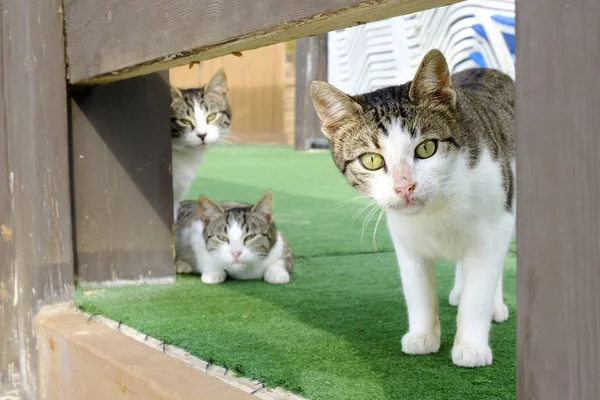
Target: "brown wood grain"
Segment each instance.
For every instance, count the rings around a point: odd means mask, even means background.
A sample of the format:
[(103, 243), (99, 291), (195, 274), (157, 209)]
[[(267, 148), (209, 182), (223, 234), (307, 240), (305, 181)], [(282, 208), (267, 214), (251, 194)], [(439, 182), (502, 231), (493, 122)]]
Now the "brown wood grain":
[(450, 4), (458, 0), (312, 0), (292, 1), (270, 0), (64, 0), (65, 9), (69, 79), (71, 84), (89, 84), (114, 81), (187, 64), (191, 60), (204, 60), (225, 55), (235, 51), (245, 51), (293, 39), (326, 32), (354, 25)]
[(304, 151), (310, 149), (312, 140), (316, 138), (325, 139), (320, 128), (320, 121), (315, 111), (310, 94), (310, 83), (315, 80), (327, 81), (328, 64), (327, 43), (327, 34), (322, 34), (312, 37), (300, 39), (296, 41), (296, 67), (295, 90), (295, 123), (294, 146), (296, 151)]
[(40, 339), (39, 343), (42, 375), (40, 379), (44, 392), (44, 400), (121, 400), (129, 399), (152, 400), (252, 400), (258, 398), (184, 363), (102, 324), (94, 321), (88, 321), (87, 317), (76, 311), (68, 309), (52, 309), (39, 315), (36, 319), (36, 329)]
[(600, 3), (596, 0), (567, 0), (561, 1), (527, 0), (517, 2), (517, 91), (518, 213), (517, 230), (518, 246), (517, 399), (571, 400), (600, 399), (600, 95), (600, 82), (598, 75), (600, 60)]
[(0, 2), (1, 19), (0, 28), (0, 93), (0, 346), (0, 381), (18, 381), (24, 395), (32, 399), (37, 397), (38, 358), (32, 320), (44, 304), (71, 301), (73, 293), (73, 260), (69, 182), (67, 104), (65, 73), (63, 30), (60, 15), (61, 0), (22, 0)]
[[(18, 342), (15, 332), (16, 323), (13, 303), (14, 293), (14, 250), (13, 229), (14, 225), (11, 207), (12, 199), (10, 185), (10, 172), (11, 168), (8, 162), (7, 154), (9, 142), (9, 137), (6, 129), (0, 129), (0, 350), (0, 386), (3, 384), (7, 386), (12, 385), (14, 378), (10, 376), (9, 368), (16, 365), (18, 361)], [(0, 126), (4, 128), (7, 124), (6, 109), (9, 104), (3, 103), (0, 109)], [(6, 99), (7, 92), (4, 84), (5, 80), (0, 78), (0, 99)], [(3, 18), (0, 18), (0, 42), (3, 38)]]
[(78, 280), (81, 284), (87, 286), (106, 284), (170, 281), (174, 280), (172, 220), (171, 142), (170, 129), (168, 75), (164, 72), (95, 87), (75, 88), (72, 92), (71, 125), (75, 248)]

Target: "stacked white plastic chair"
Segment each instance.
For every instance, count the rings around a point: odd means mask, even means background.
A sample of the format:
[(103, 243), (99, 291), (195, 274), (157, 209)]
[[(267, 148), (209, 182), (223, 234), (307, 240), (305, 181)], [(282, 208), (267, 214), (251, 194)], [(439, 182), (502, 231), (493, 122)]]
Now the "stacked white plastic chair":
[(444, 7), (336, 31), (329, 33), (329, 62), (328, 81), (351, 95), (405, 82), (412, 78), (423, 56), (432, 48), (439, 48), (447, 58), (452, 73), (476, 66), (499, 69), (514, 77), (514, 21), (515, 17), (514, 0), (470, 0)]

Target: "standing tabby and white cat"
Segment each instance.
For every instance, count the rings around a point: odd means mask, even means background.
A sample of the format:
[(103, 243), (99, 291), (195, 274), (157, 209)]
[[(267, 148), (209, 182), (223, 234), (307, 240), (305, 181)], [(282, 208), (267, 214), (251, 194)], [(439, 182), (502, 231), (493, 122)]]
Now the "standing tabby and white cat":
[(509, 311), (503, 302), (502, 281), (503, 265), (515, 228), (515, 152), (514, 81), (502, 72), (488, 69), (469, 69), (450, 76), (445, 58), (439, 50), (432, 50), (424, 58), (412, 82), (352, 97), (323, 82), (313, 82), (311, 92), (315, 108), (322, 122), (322, 130), (331, 142), (331, 151), (336, 165), (353, 187), (373, 199), (386, 211), (389, 229), (397, 255), (408, 313), (409, 329), (402, 339), (402, 351), (411, 354), (425, 354), (439, 351), (440, 329), (434, 265), (435, 259), (446, 258), (457, 262), (455, 286), (449, 301), (458, 306), (457, 329), (451, 358), (457, 366), (471, 367), (489, 365), (493, 361), (489, 341), (490, 320), (505, 321)]
[(174, 218), (177, 219), (177, 211), (179, 204), (187, 193), (195, 177), (198, 167), (202, 160), (205, 151), (224, 137), (229, 134), (231, 122), (231, 108), (228, 101), (229, 95), (226, 76), (224, 70), (220, 69), (203, 88), (189, 89), (180, 90), (171, 86), (171, 122), (172, 144), (172, 169), (174, 201)]
[(269, 189), (254, 206), (243, 202), (227, 202), (217, 203), (202, 195), (198, 201), (181, 201), (176, 228), (176, 236), (177, 272), (182, 273), (196, 272), (201, 274), (202, 281), (211, 284), (224, 282), (228, 275), (235, 279), (264, 279), (267, 283), (278, 284), (288, 283), (293, 266), (293, 251), (281, 233), (277, 229), (273, 221), (273, 209), (272, 194)]

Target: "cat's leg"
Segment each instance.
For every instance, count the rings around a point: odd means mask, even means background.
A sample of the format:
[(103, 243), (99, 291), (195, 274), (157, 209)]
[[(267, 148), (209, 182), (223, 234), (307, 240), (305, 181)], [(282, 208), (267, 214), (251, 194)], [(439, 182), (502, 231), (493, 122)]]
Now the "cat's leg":
[(285, 284), (289, 282), (290, 278), (289, 272), (286, 269), (284, 260), (279, 259), (267, 267), (265, 271), (264, 278), (265, 281), (272, 284)]
[(226, 280), (227, 274), (223, 267), (214, 259), (208, 251), (202, 234), (202, 230), (197, 227), (195, 231), (189, 239), (193, 254), (195, 272), (200, 273), (202, 282), (209, 284), (216, 284), (224, 282)]
[(402, 338), (402, 352), (409, 354), (425, 354), (437, 352), (440, 346), (440, 325), (438, 315), (438, 303), (433, 260), (425, 260), (397, 250), (397, 255), (401, 274), (402, 286), (407, 307), (409, 323), (409, 330)]
[(194, 269), (192, 265), (191, 265), (186, 261), (179, 258), (177, 258), (175, 262), (176, 272), (179, 273), (193, 273)]
[(179, 205), (179, 202), (175, 200), (174, 199), (173, 208), (174, 206), (173, 217), (173, 223), (176, 223), (177, 221)]
[(493, 315), (498, 283), (501, 276), (507, 249), (507, 246), (498, 245), (493, 246), (483, 246), (469, 252), (461, 264), (462, 270), (462, 289), (458, 307), (457, 328), (452, 355), (453, 364), (465, 367), (475, 367), (488, 365), (492, 364), (492, 352), (489, 346), (489, 332)]
[[(496, 322), (502, 322), (508, 319), (509, 314), (508, 307), (504, 304), (503, 295), (502, 277), (501, 275), (496, 291), (494, 305), (493, 320)], [(455, 278), (455, 282), (449, 296), (449, 304), (453, 306), (458, 306), (459, 302), (462, 285), (462, 274), (460, 265), (460, 261), (456, 265)]]
[(449, 304), (453, 306), (458, 306), (459, 302), (462, 284), (462, 274), (460, 262), (457, 262), (455, 269), (455, 278), (454, 285), (450, 293), (449, 298)]
[(224, 282), (226, 280), (227, 274), (225, 270), (217, 263), (215, 261), (212, 256), (205, 251), (195, 251), (196, 261), (196, 271), (201, 272), (201, 279), (203, 283), (210, 284), (216, 284)]
[(496, 322), (502, 322), (507, 320), (509, 316), (509, 312), (508, 307), (504, 304), (503, 297), (503, 278), (501, 273), (498, 284), (496, 290), (494, 303), (494, 307), (493, 320)]
[(227, 276), (226, 271), (221, 268), (213, 268), (209, 267), (204, 269), (201, 275), (201, 279), (203, 283), (210, 284), (217, 284), (221, 283), (225, 281)]

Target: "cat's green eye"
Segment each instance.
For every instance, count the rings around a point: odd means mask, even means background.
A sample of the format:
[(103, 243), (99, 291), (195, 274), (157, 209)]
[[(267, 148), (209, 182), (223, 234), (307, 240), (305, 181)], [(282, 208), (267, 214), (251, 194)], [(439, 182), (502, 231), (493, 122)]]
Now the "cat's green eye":
[(438, 145), (438, 141), (434, 139), (427, 139), (418, 144), (415, 150), (415, 154), (417, 158), (421, 159), (425, 159), (429, 158), (435, 154), (437, 150)]
[(217, 113), (212, 113), (207, 116), (207, 122), (211, 122), (211, 121), (215, 120), (216, 116), (217, 118)]
[(227, 236), (217, 236), (218, 239), (223, 242), (228, 242), (229, 240)]
[(384, 158), (380, 154), (374, 153), (365, 153), (358, 158), (362, 166), (367, 169), (373, 171), (381, 169), (385, 164)]
[(182, 119), (184, 120), (181, 120), (181, 124), (182, 123), (187, 126), (191, 126), (193, 125), (191, 121), (186, 119)]
[(250, 234), (246, 236), (244, 240), (247, 241), (249, 241), (257, 237), (259, 235), (255, 234)]

